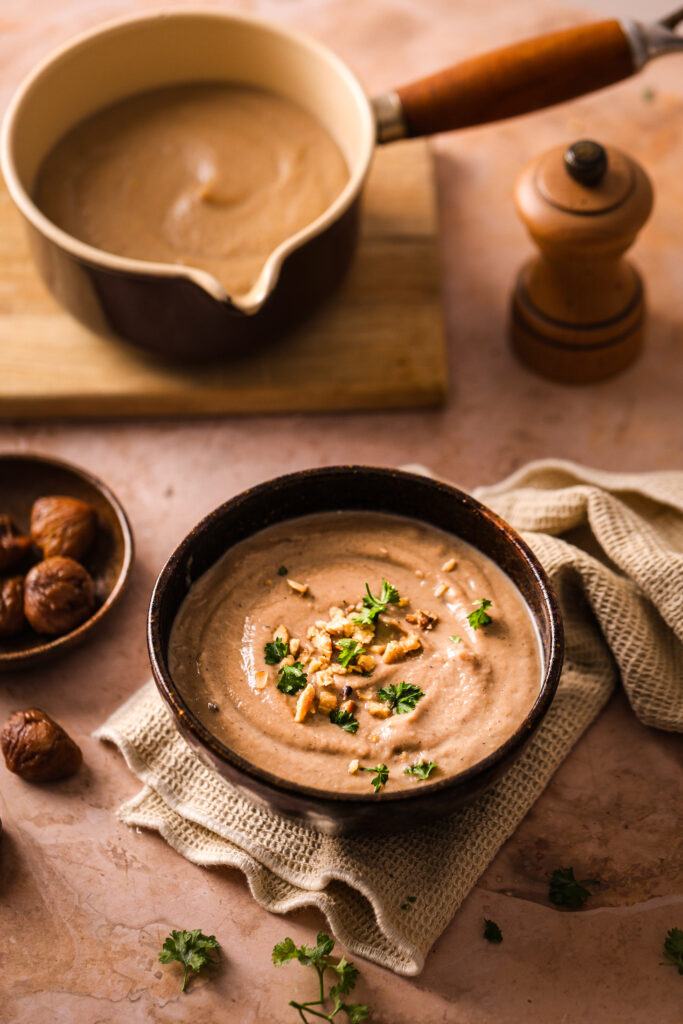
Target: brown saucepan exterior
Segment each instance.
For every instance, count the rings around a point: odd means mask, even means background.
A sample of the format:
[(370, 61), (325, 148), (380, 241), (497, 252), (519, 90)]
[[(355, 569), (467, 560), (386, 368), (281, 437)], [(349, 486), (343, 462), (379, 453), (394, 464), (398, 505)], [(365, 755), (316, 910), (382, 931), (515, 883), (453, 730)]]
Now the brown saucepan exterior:
[[(359, 832), (377, 834), (407, 829), (444, 815), (483, 792), (523, 751), (549, 709), (559, 682), (564, 650), (563, 628), (558, 604), (548, 578), (532, 551), (507, 523), (471, 497), (453, 487), (425, 477), (399, 471), (359, 466), (341, 466), (298, 472), (266, 482), (226, 502), (200, 522), (177, 547), (158, 577), (150, 604), (148, 624), (148, 646), (155, 682), (174, 717), (177, 727), (200, 757), (248, 796), (278, 812), (333, 834)], [(488, 555), (507, 573), (524, 598), (536, 624), (542, 653), (542, 677), (536, 702), (517, 730), (503, 745), (480, 762), (454, 776), (421, 784), (419, 790), (382, 791), (377, 795), (328, 792), (287, 781), (248, 762), (214, 737), (191, 711), (168, 670), (168, 649), (172, 624), (191, 585), (232, 546), (271, 524), (318, 512), (353, 509), (387, 512), (417, 519), (457, 535)]]
[[(41, 276), (56, 298), (76, 317), (98, 332), (114, 334), (165, 355), (193, 359), (236, 355), (277, 336), (310, 311), (339, 281), (354, 254), (359, 218), (359, 203), (375, 143), (436, 133), (513, 116), (590, 92), (635, 73), (653, 56), (683, 48), (683, 40), (673, 32), (676, 16), (651, 26), (611, 20), (554, 33), (481, 56), (370, 101), (350, 69), (330, 51), (309, 38), (266, 21), (216, 11), (195, 9), (155, 13), (110, 23), (75, 39), (48, 58), (27, 77), (12, 99), (4, 121), (1, 147), (2, 169), (12, 197), (26, 221), (31, 249)], [(90, 246), (67, 234), (46, 218), (31, 199), (36, 174), (45, 155), (70, 128), (98, 110), (136, 93), (182, 81), (234, 81), (280, 94), (303, 106), (326, 126), (346, 156), (350, 177), (344, 190), (320, 217), (279, 246), (268, 258), (256, 283), (245, 296), (230, 297), (216, 278), (196, 268), (124, 258)]]

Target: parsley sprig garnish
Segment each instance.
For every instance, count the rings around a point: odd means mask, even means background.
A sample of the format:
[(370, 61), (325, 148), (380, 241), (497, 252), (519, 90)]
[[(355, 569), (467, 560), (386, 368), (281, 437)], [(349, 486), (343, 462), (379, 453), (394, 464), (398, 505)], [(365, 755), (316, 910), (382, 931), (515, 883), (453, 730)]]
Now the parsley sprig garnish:
[(665, 939), (663, 952), (666, 962), (662, 966), (675, 966), (679, 974), (683, 976), (683, 929), (674, 927), (669, 930)]
[(584, 904), (591, 894), (584, 886), (588, 884), (600, 884), (597, 879), (586, 879), (579, 881), (575, 879), (573, 867), (556, 869), (551, 876), (549, 888), (549, 898), (552, 903), (558, 906), (566, 906), (572, 909), (577, 909)]
[[(358, 969), (343, 956), (338, 960), (331, 959), (330, 955), (334, 947), (334, 940), (321, 931), (317, 936), (317, 943), (315, 947), (297, 946), (289, 936), (273, 947), (272, 958), (274, 965), (279, 966), (291, 960), (296, 960), (304, 966), (310, 966), (314, 968), (318, 977), (319, 987), (319, 999), (301, 1003), (291, 1000), (288, 1004), (296, 1009), (304, 1024), (309, 1024), (309, 1014), (331, 1023), (340, 1010), (345, 1013), (350, 1024), (359, 1024), (369, 1016), (370, 1010), (369, 1006), (357, 1003), (352, 1004), (344, 1002), (342, 997), (348, 995), (355, 986), (359, 973)], [(329, 992), (325, 994), (325, 974), (328, 970), (334, 972), (338, 980), (330, 987)], [(331, 999), (333, 1005), (329, 1013), (323, 1012)], [(320, 1010), (310, 1009), (321, 1006)]]
[(289, 642), (277, 638), (273, 642), (265, 643), (264, 653), (266, 664), (271, 665), (277, 664), (285, 657), (289, 655)]
[(418, 701), (424, 696), (424, 692), (416, 685), (407, 683), (403, 681), (397, 686), (393, 684), (386, 688), (380, 689), (377, 694), (378, 701), (389, 702), (391, 710), (395, 710), (397, 714), (407, 713), (415, 709)]
[(381, 788), (385, 785), (389, 777), (389, 770), (387, 766), (382, 763), (373, 768), (360, 766), (358, 770), (373, 773), (375, 773), (374, 777), (370, 780), (375, 793), (378, 793)]
[(366, 594), (363, 598), (363, 608), (360, 615), (353, 617), (352, 621), (362, 625), (373, 625), (375, 620), (379, 614), (385, 611), (388, 604), (396, 603), (400, 600), (398, 590), (383, 578), (380, 596), (376, 597), (372, 594), (369, 588), (369, 584), (366, 583)]
[(428, 779), (432, 773), (436, 770), (438, 766), (436, 762), (427, 762), (423, 760), (409, 767), (404, 770), (404, 774), (416, 776), (419, 780), (424, 781)]
[(348, 638), (335, 642), (335, 645), (340, 651), (338, 660), (340, 665), (345, 668), (348, 667), (351, 662), (356, 660), (361, 655), (367, 653), (366, 651), (358, 641)]
[(282, 692), (289, 695), (294, 695), (306, 686), (307, 682), (307, 675), (301, 662), (295, 662), (291, 665), (284, 665), (280, 668), (278, 673), (279, 677), (277, 688)]
[(482, 598), (479, 602), (474, 602), (475, 610), (467, 615), (467, 619), (469, 624), (474, 631), (491, 623), (492, 620), (485, 610), (492, 606), (492, 601), (486, 598)]
[(198, 929), (189, 931), (183, 930), (179, 931), (173, 930), (164, 942), (158, 958), (161, 963), (169, 963), (177, 961), (184, 965), (184, 976), (181, 990), (185, 992), (189, 969), (198, 972), (205, 966), (217, 964), (208, 950), (217, 950), (221, 947), (214, 935), (206, 936)]
[(485, 919), (483, 936), (488, 942), (496, 944), (498, 943), (502, 943), (503, 939), (501, 930), (497, 923), (489, 919)]
[(356, 718), (349, 712), (336, 709), (330, 712), (329, 719), (331, 723), (339, 726), (348, 733), (354, 734), (358, 731), (359, 724)]

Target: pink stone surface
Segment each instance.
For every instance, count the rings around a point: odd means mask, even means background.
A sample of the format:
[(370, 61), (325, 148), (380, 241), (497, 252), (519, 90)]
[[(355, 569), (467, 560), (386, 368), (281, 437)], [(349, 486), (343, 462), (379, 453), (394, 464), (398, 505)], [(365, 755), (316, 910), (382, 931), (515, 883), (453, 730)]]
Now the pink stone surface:
[[(278, 918), (257, 907), (239, 871), (197, 869), (154, 835), (131, 830), (117, 822), (115, 808), (139, 787), (117, 753), (90, 738), (91, 731), (148, 677), (144, 617), (155, 575), (176, 543), (203, 514), (237, 491), (284, 470), (350, 461), (392, 465), (419, 461), (467, 488), (497, 479), (533, 457), (556, 456), (621, 470), (681, 467), (683, 281), (681, 277), (683, 105), (680, 59), (669, 58), (635, 81), (555, 111), (438, 140), (437, 163), (443, 247), (444, 305), (451, 357), (452, 393), (446, 408), (429, 413), (80, 424), (1, 426), (0, 450), (39, 450), (73, 460), (102, 476), (121, 498), (132, 520), (139, 552), (129, 592), (96, 641), (47, 667), (0, 679), (0, 719), (14, 708), (39, 705), (64, 724), (83, 747), (86, 765), (76, 778), (51, 786), (32, 786), (0, 769), (0, 810), (5, 830), (0, 856), (0, 1021), (21, 1024), (202, 1021), (265, 1024), (297, 1019), (287, 1000), (312, 997), (311, 978), (296, 964), (276, 971), (269, 950), (284, 935), (308, 943), (324, 922), (313, 910)], [(386, 1024), (481, 1024), (491, 1022), (672, 1022), (681, 1020), (683, 977), (659, 965), (665, 930), (683, 925), (682, 740), (639, 725), (620, 694), (578, 744), (517, 832), (501, 851), (434, 948), (421, 977), (406, 981), (363, 961), (358, 997), (374, 1006), (374, 1021)], [(656, 182), (657, 207), (634, 252), (648, 285), (650, 313), (645, 354), (633, 368), (610, 382), (580, 390), (542, 381), (514, 362), (504, 337), (508, 289), (530, 247), (511, 207), (512, 186), (519, 169), (542, 148), (590, 132), (626, 148), (642, 159)], [(372, 92), (459, 58), (584, 16), (538, 0), (372, 0), (264, 1), (231, 5), (299, 25), (330, 44), (355, 68)], [(35, 61), (82, 26), (157, 3), (5, 1), (0, 17), (0, 102)], [(188, 994), (180, 995), (180, 969), (158, 965), (157, 952), (170, 928), (197, 927), (217, 935), (226, 952), (219, 972), (193, 980)], [(583, 912), (561, 912), (547, 902), (547, 878), (554, 868), (567, 865), (603, 883)], [(500, 923), (505, 942), (491, 947), (481, 937), (484, 916)]]

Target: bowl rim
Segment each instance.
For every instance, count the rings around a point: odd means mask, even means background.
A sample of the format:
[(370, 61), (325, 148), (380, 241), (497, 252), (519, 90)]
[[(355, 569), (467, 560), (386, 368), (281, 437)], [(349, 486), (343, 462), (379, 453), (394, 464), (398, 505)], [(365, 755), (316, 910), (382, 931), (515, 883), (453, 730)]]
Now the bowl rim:
[[(512, 527), (494, 512), (469, 494), (450, 484), (423, 475), (395, 469), (360, 465), (336, 465), (297, 471), (267, 480), (234, 496), (210, 512), (186, 535), (167, 560), (155, 583), (149, 606), (147, 636), (150, 661), (157, 688), (175, 716), (201, 745), (232, 768), (282, 795), (300, 797), (312, 802), (342, 805), (368, 805), (378, 801), (403, 803), (440, 792), (454, 790), (487, 773), (512, 755), (539, 726), (554, 699), (562, 669), (564, 650), (564, 630), (559, 604), (550, 580), (533, 551)], [(518, 728), (503, 744), (484, 758), (458, 773), (421, 784), (419, 789), (360, 794), (323, 790), (284, 779), (251, 763), (218, 740), (194, 714), (185, 702), (166, 665), (167, 653), (162, 651), (157, 623), (165, 589), (194, 544), (212, 528), (217, 518), (247, 502), (271, 495), (274, 488), (298, 482), (304, 487), (306, 479), (341, 473), (356, 475), (360, 473), (376, 475), (380, 478), (399, 477), (406, 481), (445, 491), (470, 511), (485, 517), (512, 545), (528, 566), (547, 609), (550, 628), (549, 647), (551, 654), (543, 668), (541, 686), (536, 700)]]
[(123, 537), (123, 557), (121, 569), (107, 598), (90, 617), (73, 630), (52, 639), (47, 639), (38, 646), (9, 652), (0, 652), (0, 669), (7, 669), (28, 667), (77, 643), (106, 616), (119, 599), (128, 583), (133, 564), (135, 547), (132, 529), (126, 513), (119, 500), (105, 483), (87, 470), (65, 460), (35, 452), (0, 452), (0, 462), (9, 461), (48, 465), (65, 470), (79, 477), (95, 488), (105, 499), (114, 513)]
[[(368, 174), (375, 143), (376, 125), (371, 105), (358, 79), (345, 62), (330, 49), (309, 35), (266, 18), (208, 7), (197, 8), (181, 6), (169, 10), (159, 9), (108, 20), (73, 37), (49, 53), (23, 78), (10, 100), (0, 127), (0, 164), (10, 196), (22, 214), (39, 233), (78, 260), (118, 273), (147, 277), (180, 278), (191, 281), (220, 302), (230, 304), (247, 314), (257, 313), (275, 288), (286, 258), (339, 220), (360, 194)], [(121, 256), (82, 241), (60, 228), (41, 211), (23, 184), (14, 161), (14, 138), (20, 127), (24, 99), (47, 71), (77, 51), (88, 47), (106, 35), (114, 36), (142, 26), (188, 18), (245, 24), (278, 37), (324, 59), (345, 83), (353, 96), (362, 119), (364, 132), (363, 149), (359, 146), (358, 166), (350, 172), (348, 181), (338, 196), (314, 221), (286, 239), (268, 255), (256, 281), (248, 293), (238, 297), (231, 296), (215, 276), (190, 264), (174, 264)]]

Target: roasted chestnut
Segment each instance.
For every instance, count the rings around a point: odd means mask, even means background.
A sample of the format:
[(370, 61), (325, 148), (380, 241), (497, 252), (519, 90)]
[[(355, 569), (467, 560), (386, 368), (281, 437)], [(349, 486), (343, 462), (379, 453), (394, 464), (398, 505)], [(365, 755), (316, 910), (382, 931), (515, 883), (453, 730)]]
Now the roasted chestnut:
[(48, 558), (34, 566), (27, 575), (25, 581), (24, 612), (32, 628), (40, 633), (56, 636), (69, 632), (82, 623), (94, 610), (95, 598), (93, 581), (88, 572), (76, 561), (67, 557), (56, 556)]
[(62, 556), (80, 560), (88, 550), (94, 540), (97, 520), (95, 510), (85, 502), (74, 498), (63, 496), (46, 496), (37, 499), (32, 506), (30, 527), (32, 540), (42, 550), (44, 557)]
[(0, 518), (0, 573), (4, 573), (18, 565), (31, 549), (32, 543), (31, 538), (20, 535), (10, 516), (1, 513)]
[(55, 722), (42, 710), (33, 708), (23, 711), (17, 711), (6, 721), (0, 733), (0, 744), (8, 770), (28, 781), (39, 782), (56, 780), (75, 774), (82, 762), (82, 754), (80, 749), (61, 726)]
[(21, 576), (0, 579), (0, 637), (10, 637), (20, 633), (25, 623), (24, 608), (24, 581)]

